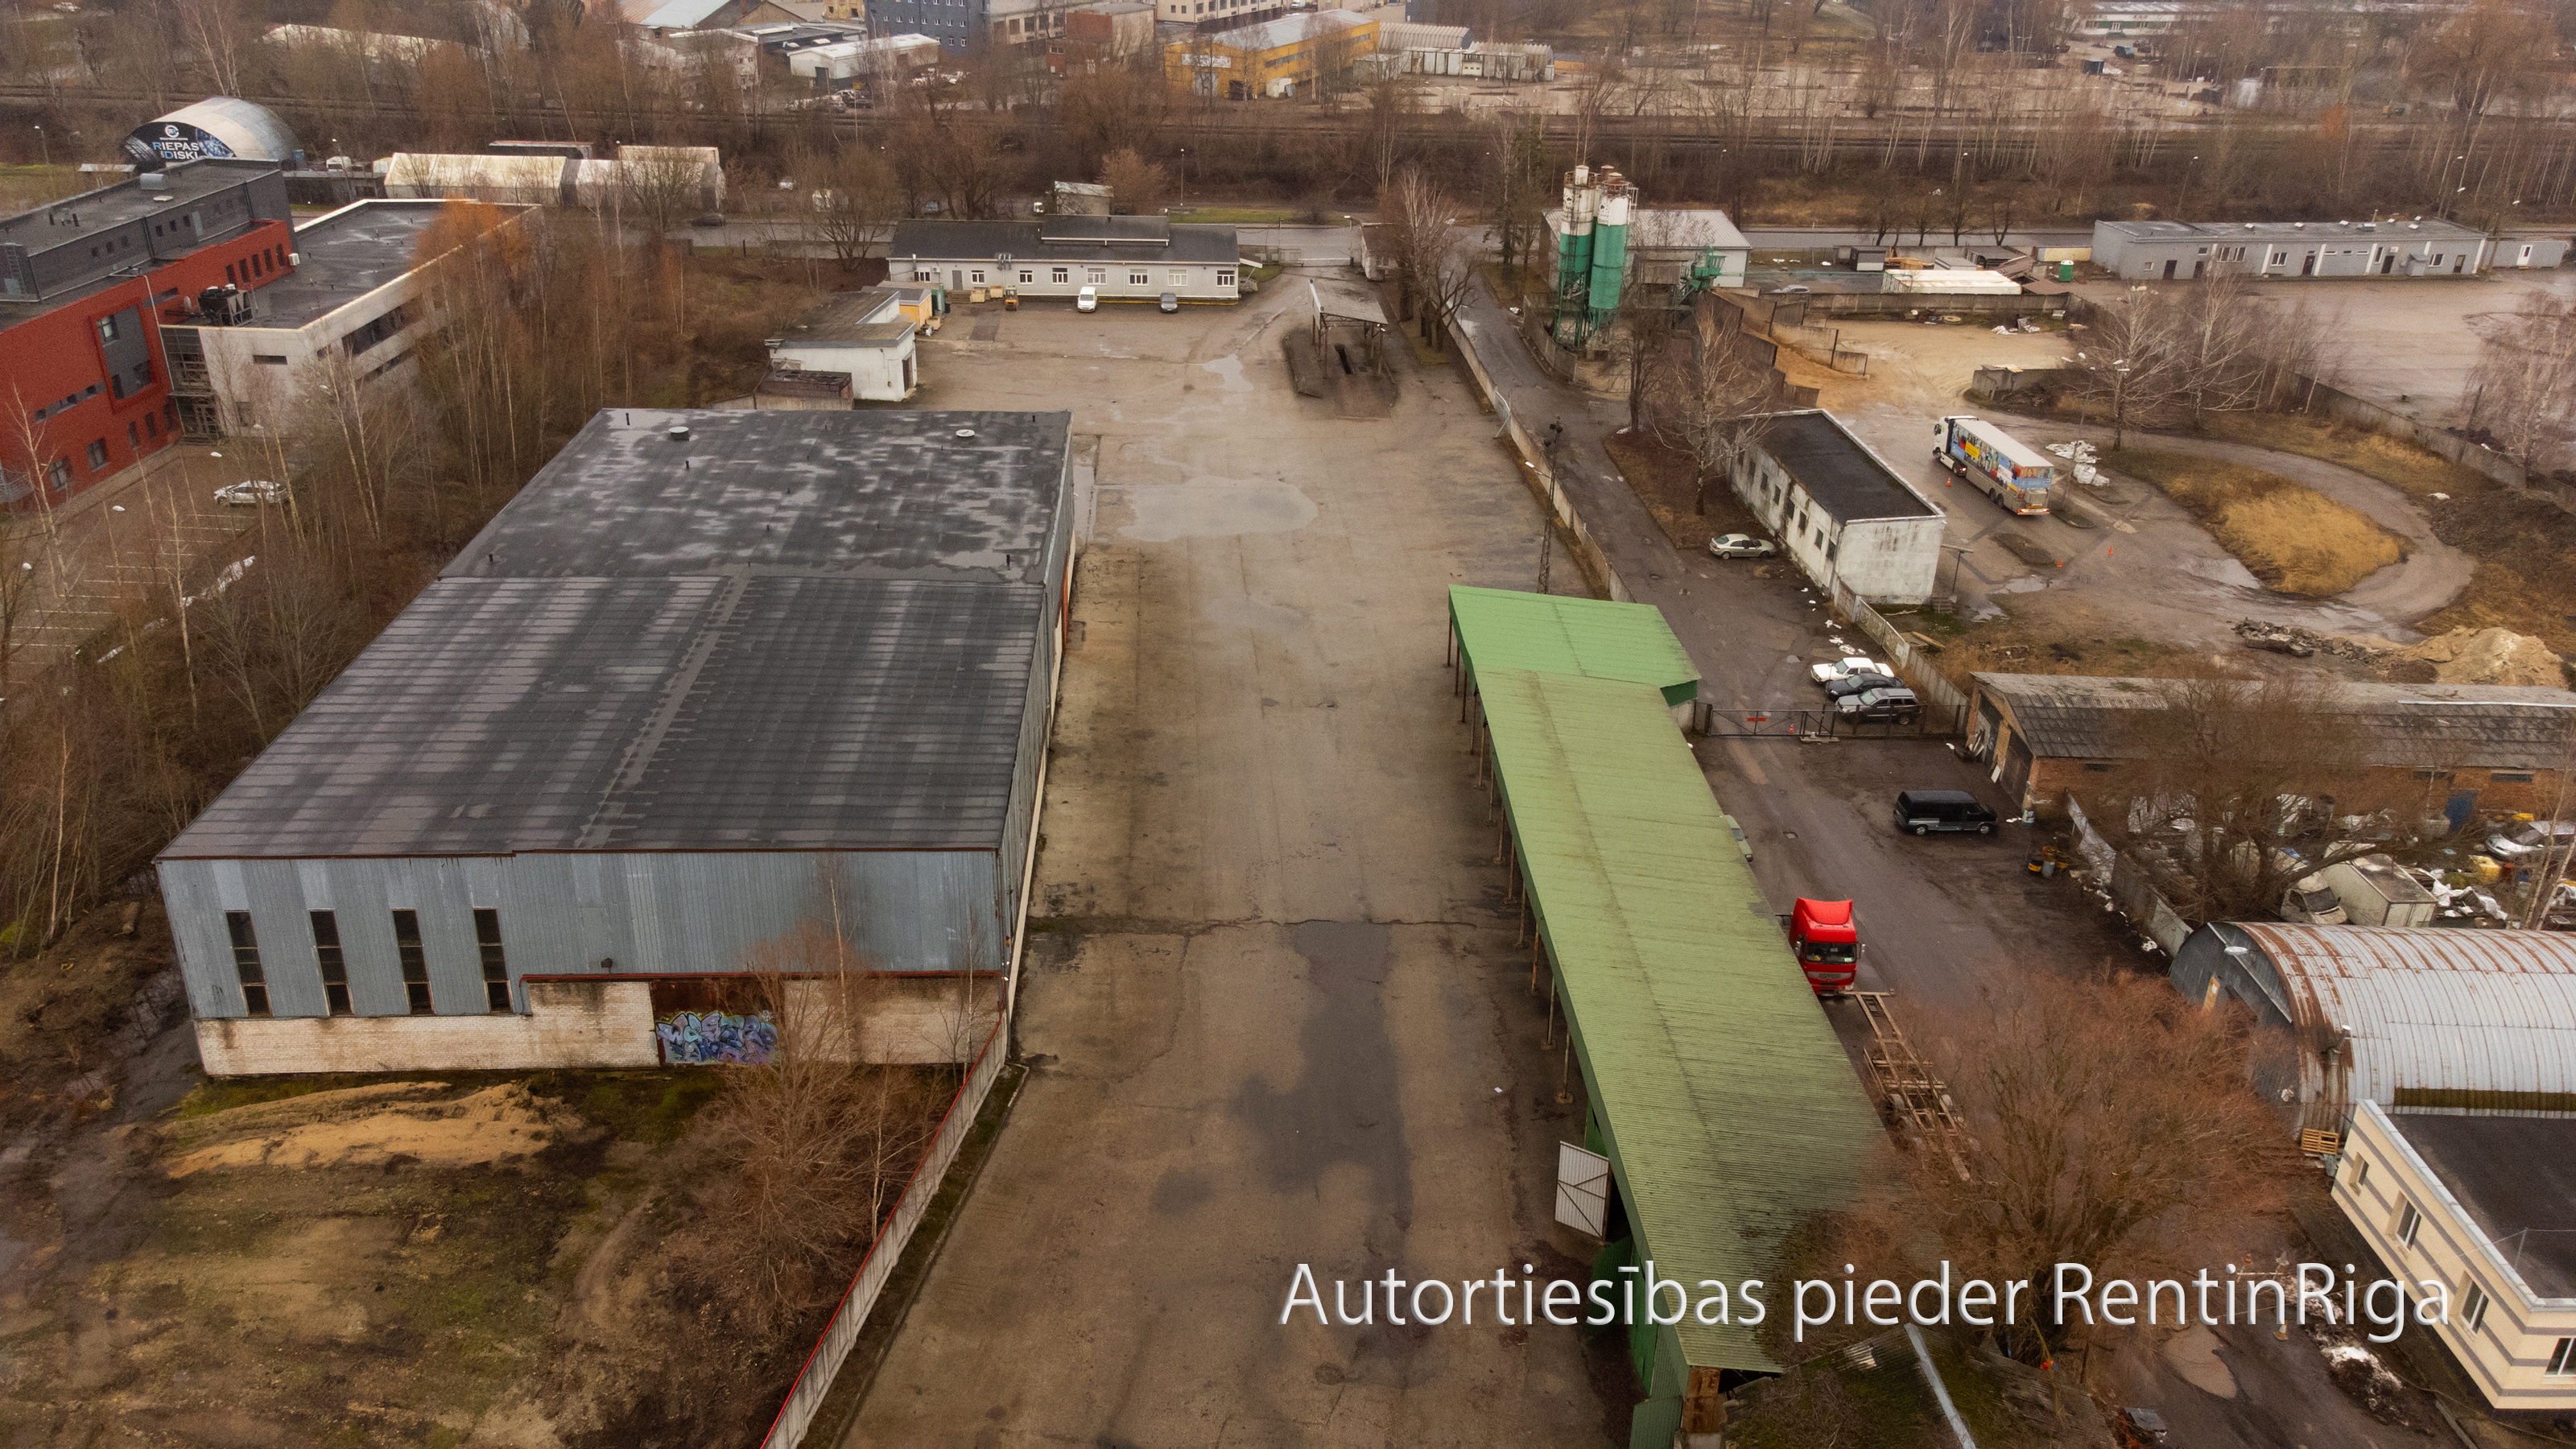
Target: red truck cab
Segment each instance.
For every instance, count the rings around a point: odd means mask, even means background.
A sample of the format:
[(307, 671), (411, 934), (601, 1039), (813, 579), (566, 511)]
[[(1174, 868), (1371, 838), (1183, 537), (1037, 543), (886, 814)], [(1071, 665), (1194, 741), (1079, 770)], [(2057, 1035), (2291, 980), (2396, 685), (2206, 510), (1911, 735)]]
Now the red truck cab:
[(1859, 945), (1851, 902), (1799, 898), (1789, 921), (1789, 933), (1794, 952), (1814, 992), (1821, 997), (1850, 991), (1855, 981)]

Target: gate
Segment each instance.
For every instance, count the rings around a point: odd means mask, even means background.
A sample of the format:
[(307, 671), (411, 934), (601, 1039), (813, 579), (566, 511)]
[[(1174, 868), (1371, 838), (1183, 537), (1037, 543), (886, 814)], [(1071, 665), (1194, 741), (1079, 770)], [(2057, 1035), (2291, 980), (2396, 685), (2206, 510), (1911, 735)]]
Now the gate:
[(1729, 738), (1772, 738), (1829, 737), (1849, 739), (1914, 738), (1942, 732), (1931, 720), (1931, 711), (1921, 711), (1911, 722), (1855, 722), (1832, 708), (1739, 706), (1723, 708), (1704, 701), (1694, 706), (1693, 728), (1704, 737)]

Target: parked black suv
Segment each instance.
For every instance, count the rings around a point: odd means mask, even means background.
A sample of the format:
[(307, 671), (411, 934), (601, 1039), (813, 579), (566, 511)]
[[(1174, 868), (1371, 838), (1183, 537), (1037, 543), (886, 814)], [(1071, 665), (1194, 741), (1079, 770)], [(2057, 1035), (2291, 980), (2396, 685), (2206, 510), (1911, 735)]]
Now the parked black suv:
[(1898, 830), (1920, 836), (1936, 832), (1969, 832), (1991, 836), (1999, 816), (1965, 791), (1947, 790), (1902, 791), (1896, 799), (1895, 820)]
[(1835, 701), (1869, 691), (1899, 687), (1900, 681), (1890, 676), (1874, 673), (1858, 673), (1827, 682), (1822, 686), (1828, 698)]

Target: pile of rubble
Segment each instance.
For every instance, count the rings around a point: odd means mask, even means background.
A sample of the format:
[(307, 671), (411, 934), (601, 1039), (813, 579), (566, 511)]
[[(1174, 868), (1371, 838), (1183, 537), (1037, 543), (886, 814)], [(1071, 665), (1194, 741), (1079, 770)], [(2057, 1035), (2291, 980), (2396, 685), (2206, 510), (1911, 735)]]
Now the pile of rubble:
[(2543, 641), (2499, 628), (2456, 629), (2411, 646), (2399, 646), (2388, 640), (2321, 634), (2304, 628), (2258, 620), (2240, 620), (2233, 627), (2247, 647), (2304, 658), (2322, 654), (2369, 664), (2392, 681), (2560, 688), (2567, 678), (2560, 659)]
[(2305, 659), (2319, 653), (2368, 663), (2377, 661), (2385, 651), (2362, 641), (2342, 636), (2323, 635), (2308, 629), (2256, 620), (2239, 620), (2233, 628), (2249, 647)]

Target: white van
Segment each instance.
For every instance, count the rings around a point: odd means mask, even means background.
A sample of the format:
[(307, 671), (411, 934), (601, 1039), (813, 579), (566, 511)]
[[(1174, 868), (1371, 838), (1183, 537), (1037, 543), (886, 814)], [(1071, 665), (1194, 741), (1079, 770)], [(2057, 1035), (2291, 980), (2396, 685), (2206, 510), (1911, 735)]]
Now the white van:
[(1083, 313), (1096, 312), (1098, 304), (1098, 295), (1096, 286), (1086, 285), (1080, 288), (1077, 299), (1077, 311)]

